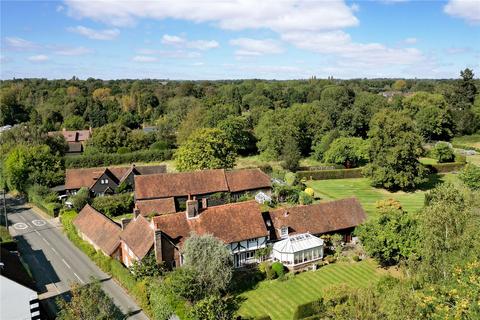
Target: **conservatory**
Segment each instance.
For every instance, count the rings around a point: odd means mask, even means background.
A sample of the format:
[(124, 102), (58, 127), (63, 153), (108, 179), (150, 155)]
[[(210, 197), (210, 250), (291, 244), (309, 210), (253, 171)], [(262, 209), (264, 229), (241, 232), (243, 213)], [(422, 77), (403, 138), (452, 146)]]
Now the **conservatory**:
[(324, 242), (323, 240), (308, 233), (291, 235), (280, 241), (274, 243), (272, 252), (273, 260), (281, 262), (290, 269), (301, 269), (309, 266), (313, 263), (323, 258), (323, 250)]

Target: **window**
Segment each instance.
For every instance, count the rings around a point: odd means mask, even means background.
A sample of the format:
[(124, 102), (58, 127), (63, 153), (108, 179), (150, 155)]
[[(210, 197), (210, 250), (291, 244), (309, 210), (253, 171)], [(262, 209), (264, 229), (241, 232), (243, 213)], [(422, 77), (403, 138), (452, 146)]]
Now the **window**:
[(287, 226), (283, 226), (282, 228), (281, 226), (280, 234), (282, 238), (289, 236), (288, 235), (288, 228)]
[(248, 251), (250, 252), (246, 252), (245, 255), (245, 259), (248, 260), (253, 259), (254, 257), (254, 251)]
[(101, 184), (108, 184), (108, 179), (101, 179)]

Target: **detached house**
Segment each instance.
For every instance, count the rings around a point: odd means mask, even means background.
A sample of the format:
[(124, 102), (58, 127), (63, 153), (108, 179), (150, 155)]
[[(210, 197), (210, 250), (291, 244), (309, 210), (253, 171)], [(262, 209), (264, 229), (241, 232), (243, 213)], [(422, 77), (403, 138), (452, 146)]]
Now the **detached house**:
[(67, 153), (72, 154), (78, 154), (84, 152), (84, 145), (89, 138), (91, 137), (92, 133), (92, 129), (86, 130), (81, 130), (69, 131), (64, 128), (62, 131), (58, 131), (48, 132), (48, 135), (52, 136), (55, 135), (62, 135), (67, 142), (69, 149)]
[(158, 174), (145, 176), (135, 176), (135, 195), (136, 205), (141, 214), (145, 216), (153, 212), (161, 214), (186, 210), (186, 205), (187, 199), (192, 198), (199, 200), (199, 208), (201, 209), (226, 203), (224, 197), (238, 198), (246, 194), (250, 194), (253, 196), (260, 192), (270, 195), (272, 186), (269, 176), (258, 169), (248, 169), (227, 171), (223, 169), (217, 169), (213, 170), (206, 170), (191, 172)]
[(95, 196), (115, 193), (119, 186), (123, 184), (129, 189), (135, 189), (135, 184), (134, 177), (140, 175), (146, 175), (166, 172), (166, 166), (162, 165), (154, 166), (137, 166), (134, 165), (130, 166), (120, 167), (98, 168), (70, 169), (66, 169), (66, 174), (65, 187), (67, 194), (75, 194), (80, 188), (85, 187), (89, 189), (91, 193)]

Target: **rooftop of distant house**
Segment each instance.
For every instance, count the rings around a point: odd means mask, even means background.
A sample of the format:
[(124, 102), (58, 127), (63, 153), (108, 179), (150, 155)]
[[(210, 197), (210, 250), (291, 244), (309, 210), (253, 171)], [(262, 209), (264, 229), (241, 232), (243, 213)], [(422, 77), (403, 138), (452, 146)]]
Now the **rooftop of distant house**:
[(66, 130), (65, 128), (60, 131), (54, 131), (47, 133), (50, 135), (59, 134), (63, 135), (63, 136), (67, 142), (83, 142), (87, 140), (91, 137), (92, 133), (92, 129), (84, 130)]

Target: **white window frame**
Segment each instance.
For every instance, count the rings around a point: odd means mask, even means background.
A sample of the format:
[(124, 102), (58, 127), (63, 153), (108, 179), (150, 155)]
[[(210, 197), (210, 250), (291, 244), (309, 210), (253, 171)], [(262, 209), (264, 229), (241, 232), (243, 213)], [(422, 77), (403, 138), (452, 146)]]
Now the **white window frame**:
[(288, 227), (286, 226), (282, 226), (280, 229), (280, 234), (282, 238), (287, 237), (288, 235)]

